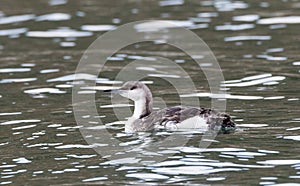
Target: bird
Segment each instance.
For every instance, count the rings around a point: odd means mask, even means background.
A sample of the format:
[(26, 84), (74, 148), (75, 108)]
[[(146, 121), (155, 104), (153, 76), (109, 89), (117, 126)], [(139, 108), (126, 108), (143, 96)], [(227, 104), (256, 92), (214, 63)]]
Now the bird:
[(230, 115), (225, 113), (221, 113), (213, 109), (209, 108), (185, 106), (177, 106), (167, 107), (157, 111), (153, 111), (153, 99), (152, 94), (149, 88), (143, 83), (139, 81), (128, 81), (123, 84), (120, 88), (116, 89), (104, 90), (104, 92), (109, 92), (113, 94), (118, 94), (134, 102), (134, 110), (133, 114), (125, 123), (125, 133), (134, 133), (141, 132), (164, 129), (169, 130), (194, 129), (202, 129), (206, 131), (217, 131), (221, 133), (230, 133), (236, 129), (236, 123), (232, 119)]

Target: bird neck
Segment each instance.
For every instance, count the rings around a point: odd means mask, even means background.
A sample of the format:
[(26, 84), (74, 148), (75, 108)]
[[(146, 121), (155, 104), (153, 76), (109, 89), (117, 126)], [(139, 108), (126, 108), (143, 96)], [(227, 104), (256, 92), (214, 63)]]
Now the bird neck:
[(152, 111), (152, 98), (144, 97), (146, 98), (140, 99), (134, 102), (135, 108), (134, 107), (134, 112), (132, 117), (138, 119), (142, 119), (144, 117), (148, 116)]

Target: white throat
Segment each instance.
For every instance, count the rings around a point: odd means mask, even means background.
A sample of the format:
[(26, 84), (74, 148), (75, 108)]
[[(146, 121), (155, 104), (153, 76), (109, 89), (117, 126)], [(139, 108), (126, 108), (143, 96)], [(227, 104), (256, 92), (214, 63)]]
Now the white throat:
[(141, 99), (137, 101), (134, 101), (134, 112), (132, 116), (133, 118), (140, 119), (141, 116), (145, 113), (146, 113), (147, 106), (146, 103), (146, 99), (144, 98), (145, 99)]
[(131, 133), (135, 131), (134, 127), (134, 123), (142, 117), (147, 111), (147, 105), (145, 97), (144, 99), (139, 99), (138, 101), (134, 101), (134, 111), (133, 115), (129, 118), (125, 125), (125, 132), (127, 133)]

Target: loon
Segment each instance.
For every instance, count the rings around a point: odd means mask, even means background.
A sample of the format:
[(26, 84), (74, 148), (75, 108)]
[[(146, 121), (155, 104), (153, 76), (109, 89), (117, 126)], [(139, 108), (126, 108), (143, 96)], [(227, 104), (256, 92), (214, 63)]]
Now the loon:
[(152, 105), (153, 101), (152, 94), (149, 88), (143, 83), (139, 81), (129, 81), (124, 83), (122, 87), (118, 89), (104, 90), (104, 92), (109, 92), (119, 94), (124, 97), (134, 101), (134, 112), (132, 116), (126, 121), (125, 126), (125, 133), (132, 133), (155, 130), (158, 129), (176, 130), (181, 129), (204, 129), (205, 131), (212, 130), (218, 131), (222, 133), (229, 133), (236, 129), (236, 125), (228, 114), (224, 113), (216, 112), (218, 111), (208, 108), (201, 108), (185, 106), (177, 106), (169, 107), (156, 111), (152, 112)]

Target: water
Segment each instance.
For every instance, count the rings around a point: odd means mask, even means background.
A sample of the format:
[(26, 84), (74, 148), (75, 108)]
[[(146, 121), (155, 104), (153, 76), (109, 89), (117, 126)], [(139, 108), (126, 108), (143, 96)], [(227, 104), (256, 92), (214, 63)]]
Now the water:
[[(299, 183), (300, 171), (299, 142), (300, 138), (299, 85), (300, 72), (299, 65), (299, 1), (234, 1), (224, 0), (192, 2), (177, 0), (170, 0), (142, 2), (126, 1), (119, 2), (90, 0), (79, 2), (64, 0), (34, 1), (21, 2), (13, 0), (0, 2), (0, 98), (1, 102), (0, 119), (0, 185), (22, 185), (26, 184), (31, 185), (43, 183), (47, 185), (56, 184), (146, 184), (245, 184), (268, 185)], [(126, 64), (137, 59), (156, 61), (154, 56), (165, 57), (174, 61), (188, 71), (197, 86), (197, 92), (186, 91), (179, 95), (171, 85), (160, 78), (180, 79), (184, 77), (174, 69), (166, 69), (162, 66), (137, 67), (137, 71), (146, 72), (150, 77), (146, 81), (154, 95), (154, 109), (178, 104), (181, 98), (199, 98), (202, 106), (209, 106), (212, 98), (227, 100), (227, 110), (238, 124), (239, 130), (233, 134), (225, 135), (218, 135), (207, 149), (199, 148), (202, 132), (188, 132), (176, 133), (165, 131), (154, 133), (143, 133), (133, 136), (123, 134), (124, 126), (122, 121), (118, 121), (113, 113), (113, 109), (130, 109), (133, 105), (125, 100), (117, 105), (111, 103), (110, 96), (101, 92), (113, 85), (120, 86), (122, 82), (114, 80), (116, 73)], [(218, 59), (225, 78), (222, 87), (227, 90), (226, 94), (211, 94), (203, 73), (192, 62), (190, 58), (175, 48), (164, 45), (164, 41), (133, 45), (123, 49), (108, 59), (109, 63), (99, 78), (89, 74), (81, 74), (74, 76), (75, 69), (85, 49), (100, 35), (123, 24), (144, 19), (166, 19), (191, 30), (201, 37), (210, 47)], [(93, 145), (88, 144), (82, 136), (74, 118), (71, 95), (73, 84), (96, 79), (96, 87), (85, 87), (79, 94), (95, 94), (99, 117), (106, 125), (94, 124), (90, 131), (96, 134), (107, 128), (124, 150), (124, 157), (102, 157), (95, 150), (104, 150), (110, 141), (102, 141)], [(135, 28), (140, 31), (171, 29), (160, 25), (141, 24)], [(170, 146), (168, 142), (180, 139), (189, 139), (186, 143)], [(93, 115), (85, 115), (84, 119), (92, 121)], [(167, 158), (161, 161), (151, 162), (162, 156)], [(207, 67), (212, 65), (208, 62), (200, 65)], [(142, 162), (146, 157), (150, 162)], [(156, 148), (150, 144), (159, 144)], [(133, 153), (140, 156), (128, 156)]]

